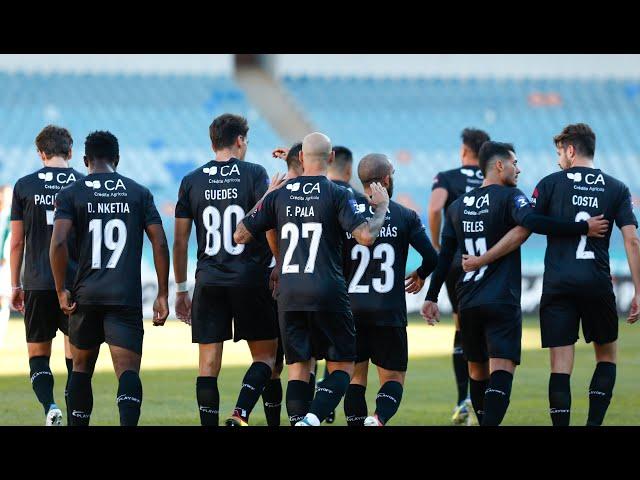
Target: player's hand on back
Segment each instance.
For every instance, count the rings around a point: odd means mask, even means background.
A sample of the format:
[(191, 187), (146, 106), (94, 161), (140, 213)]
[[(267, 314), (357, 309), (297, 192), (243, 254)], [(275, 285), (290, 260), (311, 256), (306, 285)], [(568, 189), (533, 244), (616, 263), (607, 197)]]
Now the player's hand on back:
[(24, 290), (21, 288), (16, 288), (12, 290), (11, 299), (11, 308), (19, 312), (24, 315), (25, 311), (24, 300)]
[(376, 207), (380, 206), (386, 208), (389, 203), (389, 198), (387, 190), (379, 182), (375, 182), (370, 185), (371, 190), (370, 203)]
[(64, 314), (68, 316), (72, 314), (77, 308), (77, 303), (71, 301), (71, 295), (69, 290), (65, 289), (57, 293), (58, 298), (60, 307)]
[(424, 280), (419, 277), (417, 271), (414, 271), (405, 277), (406, 282), (405, 283), (405, 291), (408, 293), (417, 294), (422, 288), (424, 284)]
[(153, 306), (153, 326), (163, 326), (169, 314), (168, 299), (166, 296), (158, 296), (155, 300)]
[(590, 237), (603, 238), (608, 230), (609, 226), (609, 221), (605, 219), (603, 214), (597, 216), (589, 218), (587, 222), (589, 226), (588, 236)]
[(437, 303), (428, 300), (423, 303), (421, 310), (421, 314), (428, 324), (432, 326), (439, 322), (440, 315)]
[(627, 323), (631, 324), (635, 323), (640, 315), (640, 294), (636, 293), (632, 299), (630, 311), (627, 319)]
[(175, 310), (177, 318), (186, 324), (191, 325), (191, 308), (192, 304), (188, 292), (180, 292), (176, 294), (175, 306)]
[(462, 254), (462, 267), (465, 272), (470, 272), (475, 271), (479, 269), (484, 266), (481, 260), (481, 257), (467, 254)]

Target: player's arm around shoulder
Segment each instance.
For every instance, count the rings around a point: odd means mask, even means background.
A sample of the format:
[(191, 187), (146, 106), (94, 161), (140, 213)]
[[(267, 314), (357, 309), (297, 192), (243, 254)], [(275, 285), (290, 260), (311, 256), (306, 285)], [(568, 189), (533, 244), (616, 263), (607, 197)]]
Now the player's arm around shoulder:
[(378, 236), (383, 225), (389, 204), (389, 198), (387, 190), (379, 183), (375, 182), (370, 185), (372, 193), (370, 200), (371, 205), (374, 206), (374, 216), (362, 223), (351, 232), (358, 243), (367, 246), (372, 246)]

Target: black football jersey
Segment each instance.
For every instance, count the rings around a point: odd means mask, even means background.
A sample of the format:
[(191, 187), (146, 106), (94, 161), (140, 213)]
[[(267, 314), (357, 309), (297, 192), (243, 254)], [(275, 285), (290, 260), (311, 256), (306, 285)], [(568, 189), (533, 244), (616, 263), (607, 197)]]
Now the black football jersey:
[(251, 210), (267, 191), (269, 184), (269, 178), (265, 169), (260, 165), (232, 158), (226, 162), (211, 161), (184, 177), (180, 186), (178, 200), (175, 210), (175, 218), (189, 218), (194, 220), (198, 245), (196, 282), (206, 285), (229, 286), (264, 286), (272, 258), (264, 232), (258, 234), (254, 242), (246, 245), (233, 243), (233, 235), (237, 225)]
[[(519, 189), (494, 184), (478, 188), (461, 197), (453, 203), (447, 212), (443, 236), (455, 239), (459, 249), (471, 255), (482, 255), (493, 246), (514, 226), (522, 224), (525, 218), (534, 211), (528, 199)], [(520, 247), (494, 262), (475, 271), (462, 274), (456, 286), (460, 309), (495, 303), (520, 305), (521, 289), (521, 266)]]
[(612, 292), (612, 286), (609, 261), (609, 244), (614, 221), (619, 228), (628, 225), (638, 225), (634, 214), (630, 192), (626, 185), (598, 169), (583, 167), (575, 167), (546, 176), (540, 181), (533, 192), (532, 201), (536, 212), (578, 222), (602, 214), (611, 223), (605, 238), (594, 238), (584, 235), (577, 237), (547, 236), (547, 246), (545, 256), (545, 267), (543, 285), (543, 293), (572, 294), (600, 289)]
[(254, 237), (273, 228), (277, 228), (279, 244), (279, 287), (276, 293), (279, 311), (323, 311), (348, 312), (350, 307), (342, 263), (344, 232), (351, 232), (367, 220), (358, 212), (357, 202), (348, 190), (334, 184), (324, 176), (302, 176), (288, 181), (284, 186), (268, 195), (254, 214), (245, 219), (245, 226)]
[[(344, 253), (344, 272), (348, 286), (352, 312), (380, 312), (376, 317), (376, 324), (391, 326), (406, 326), (407, 318), (405, 284), (404, 280), (409, 246), (425, 240), (430, 245), (424, 226), (416, 212), (390, 200), (384, 224), (373, 246), (369, 247), (358, 244), (349, 232), (345, 233), (346, 237)], [(355, 196), (359, 212), (369, 219), (373, 217), (374, 211), (366, 196), (356, 192)]]
[(480, 168), (476, 166), (463, 166), (463, 167), (441, 172), (437, 174), (433, 181), (432, 187), (432, 191), (437, 188), (444, 188), (449, 193), (444, 207), (445, 212), (453, 202), (462, 195), (480, 186), (484, 179)]
[[(11, 210), (11, 221), (23, 221), (25, 240), (25, 257), (23, 286), (25, 290), (55, 290), (55, 285), (50, 265), (49, 252), (54, 220), (55, 199), (60, 190), (85, 176), (72, 168), (59, 168), (45, 167), (18, 180), (13, 190), (13, 196)], [(74, 248), (73, 233), (69, 243), (69, 260), (66, 279), (67, 287), (71, 286), (77, 267), (77, 253)]]
[(347, 189), (348, 190), (352, 193), (355, 193), (355, 191), (351, 185), (350, 183), (339, 180), (332, 180), (335, 184)]
[(149, 190), (130, 179), (115, 172), (89, 174), (85, 178), (62, 190), (56, 199), (55, 219), (71, 219), (75, 228), (78, 256), (78, 270), (73, 284), (72, 295), (79, 305), (121, 305), (142, 307), (141, 274), (141, 262), (144, 232), (147, 225), (163, 223), (155, 206), (153, 197)]

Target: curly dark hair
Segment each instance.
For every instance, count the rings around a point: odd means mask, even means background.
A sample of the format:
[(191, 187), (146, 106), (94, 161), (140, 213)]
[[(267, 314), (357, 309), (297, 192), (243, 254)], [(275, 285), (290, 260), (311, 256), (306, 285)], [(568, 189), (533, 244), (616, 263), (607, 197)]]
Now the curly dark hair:
[(490, 141), (490, 137), (485, 131), (477, 129), (471, 128), (466, 128), (461, 132), (461, 137), (463, 144), (473, 151), (476, 157), (479, 155), (480, 149), (484, 142)]
[(119, 159), (119, 146), (117, 138), (111, 133), (107, 131), (94, 131), (87, 136), (85, 142), (85, 156), (92, 161), (98, 159), (113, 162)]

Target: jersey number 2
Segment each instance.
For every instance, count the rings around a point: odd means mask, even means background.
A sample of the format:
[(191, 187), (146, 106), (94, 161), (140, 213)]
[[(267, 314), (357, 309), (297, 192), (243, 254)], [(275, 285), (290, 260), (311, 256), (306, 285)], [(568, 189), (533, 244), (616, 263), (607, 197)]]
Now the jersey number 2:
[[(576, 252), (576, 259), (580, 259), (591, 260), (595, 259), (595, 255), (593, 251), (586, 251), (587, 235), (581, 235), (579, 243)], [(575, 222), (585, 221), (591, 218), (590, 213), (583, 211), (579, 211), (575, 218)]]

